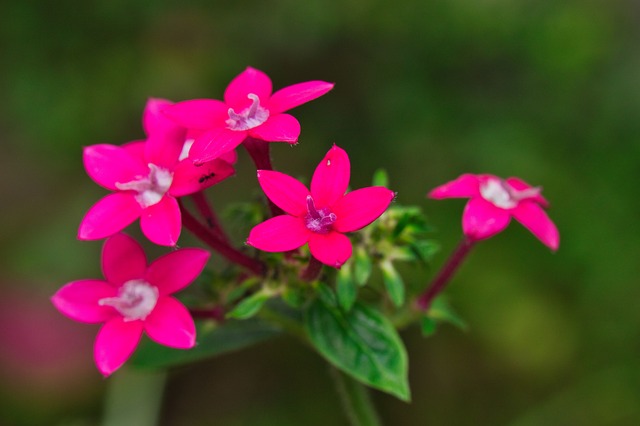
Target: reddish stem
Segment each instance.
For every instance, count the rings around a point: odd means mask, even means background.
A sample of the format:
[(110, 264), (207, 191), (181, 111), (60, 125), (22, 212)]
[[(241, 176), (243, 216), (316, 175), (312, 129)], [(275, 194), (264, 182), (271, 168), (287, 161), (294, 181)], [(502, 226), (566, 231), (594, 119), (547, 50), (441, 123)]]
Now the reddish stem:
[(228, 243), (229, 239), (225, 233), (223, 229), (215, 212), (211, 206), (203, 191), (201, 191), (191, 195), (196, 207), (214, 233), (223, 240)]
[(446, 286), (454, 274), (475, 244), (475, 241), (465, 237), (458, 245), (438, 274), (432, 281), (429, 287), (416, 301), (417, 308), (422, 311), (426, 311), (430, 306), (433, 300)]
[[(262, 140), (248, 137), (244, 140), (243, 145), (253, 160), (257, 170), (273, 170), (270, 155), (270, 144)], [(282, 215), (284, 212), (269, 199), (267, 198), (268, 203), (272, 216)]]
[(193, 215), (180, 202), (180, 208), (182, 216), (182, 222), (185, 227), (210, 247), (232, 262), (242, 266), (251, 271), (257, 275), (264, 275), (265, 270), (265, 266), (262, 262), (250, 257), (243, 253), (232, 247), (226, 242), (222, 240), (208, 228), (197, 221)]
[(303, 281), (310, 282), (316, 279), (320, 274), (322, 270), (323, 264), (318, 260), (315, 257), (311, 256), (308, 264), (304, 271), (300, 275), (300, 277)]
[(225, 318), (225, 312), (223, 306), (216, 306), (210, 309), (188, 309), (193, 318), (202, 319), (210, 319), (214, 320), (219, 323), (224, 322)]

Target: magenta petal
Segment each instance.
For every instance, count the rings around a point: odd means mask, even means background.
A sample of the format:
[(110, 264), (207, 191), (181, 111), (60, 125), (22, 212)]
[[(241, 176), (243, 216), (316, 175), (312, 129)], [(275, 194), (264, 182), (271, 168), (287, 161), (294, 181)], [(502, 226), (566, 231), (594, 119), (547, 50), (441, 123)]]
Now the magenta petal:
[(155, 260), (146, 271), (145, 280), (158, 288), (160, 296), (171, 294), (180, 290), (188, 285), (198, 277), (204, 268), (211, 254), (205, 250), (196, 248), (184, 248), (169, 253)]
[(350, 178), (350, 162), (347, 153), (335, 144), (328, 152), (317, 167), (312, 178), (311, 185), (311, 193), (317, 208), (323, 208), (331, 206), (342, 197), (347, 189)]
[(140, 216), (142, 209), (132, 193), (128, 192), (118, 192), (107, 195), (92, 206), (83, 219), (80, 225), (77, 238), (81, 240), (94, 240), (104, 238), (112, 235), (122, 230), (130, 224)]
[(94, 356), (95, 362), (99, 370), (104, 376), (108, 376), (121, 367), (134, 351), (140, 339), (143, 329), (143, 325), (141, 321), (133, 321), (125, 322), (122, 317), (116, 317), (105, 323), (98, 333), (94, 346)]
[(311, 233), (306, 227), (302, 219), (287, 215), (280, 215), (259, 224), (252, 229), (246, 243), (262, 251), (273, 252), (280, 252), (292, 250), (300, 247), (306, 243)]
[(298, 120), (289, 114), (280, 114), (272, 116), (263, 124), (253, 129), (249, 130), (249, 134), (255, 138), (270, 142), (287, 142), (293, 144), (297, 142), (301, 129)]
[(312, 255), (321, 262), (327, 265), (335, 268), (339, 268), (351, 257), (352, 251), (352, 246), (348, 237), (338, 232), (330, 232), (327, 234), (312, 233), (309, 239), (309, 248)]
[(177, 162), (183, 147), (186, 136), (186, 128), (180, 126), (166, 116), (162, 111), (174, 103), (161, 99), (155, 99), (153, 98), (148, 100), (143, 116), (143, 123), (147, 137), (145, 148), (145, 157), (147, 162), (163, 168), (171, 170)]
[(99, 305), (99, 300), (108, 297), (114, 297), (117, 293), (117, 288), (104, 281), (98, 280), (79, 280), (67, 284), (58, 290), (50, 300), (59, 311), (70, 318), (80, 322), (93, 323), (103, 322), (115, 315), (116, 313), (112, 307)]
[(85, 169), (87, 173), (95, 182), (109, 190), (116, 190), (116, 182), (123, 183), (132, 181), (138, 176), (143, 176), (148, 174), (148, 168), (141, 158), (132, 157), (124, 148), (117, 146), (105, 144), (99, 144), (86, 147), (83, 152), (83, 160)]
[(488, 238), (500, 232), (506, 228), (510, 221), (511, 216), (509, 212), (495, 206), (489, 202), (481, 198), (472, 198), (467, 204), (463, 213), (462, 221), (463, 231), (465, 235), (473, 239), (478, 240)]
[[(522, 180), (516, 177), (510, 177), (506, 179), (507, 183), (513, 188), (520, 191), (531, 188), (533, 187)], [(541, 205), (546, 208), (549, 204), (547, 200), (540, 194), (530, 198), (530, 199), (535, 201)]]
[(308, 189), (300, 182), (296, 179), (280, 172), (264, 170), (259, 170), (257, 174), (260, 185), (267, 196), (270, 200), (284, 211), (294, 216), (303, 217), (307, 212), (307, 207), (306, 200), (310, 193)]
[(558, 229), (541, 206), (531, 201), (523, 201), (511, 211), (512, 216), (529, 230), (542, 242), (554, 251), (558, 249), (559, 245), (559, 234)]
[(173, 182), (168, 192), (173, 196), (178, 197), (195, 193), (218, 183), (234, 174), (235, 170), (232, 165), (225, 161), (217, 159), (207, 162), (199, 166), (194, 165), (190, 159), (185, 159), (180, 162), (174, 170)]
[(464, 174), (456, 179), (447, 183), (437, 187), (428, 193), (428, 197), (433, 199), (456, 198), (462, 198), (479, 196), (479, 180), (478, 176), (470, 174)]
[(224, 128), (216, 128), (197, 137), (189, 152), (189, 159), (195, 163), (200, 164), (215, 159), (228, 152), (234, 149), (243, 142), (247, 135), (247, 131), (235, 131)]
[(237, 151), (233, 150), (223, 154), (218, 157), (218, 159), (225, 161), (230, 164), (233, 165), (236, 163), (238, 158)]
[(181, 229), (181, 215), (178, 203), (174, 197), (165, 195), (158, 203), (144, 209), (140, 217), (140, 223), (143, 234), (152, 242), (159, 245), (170, 246), (175, 246), (180, 235)]
[(225, 120), (228, 119), (228, 106), (224, 103), (220, 101), (211, 99), (195, 99), (176, 103), (163, 109), (162, 112), (173, 121), (179, 125), (191, 129), (196, 129), (205, 130), (224, 125)]
[(253, 101), (247, 97), (251, 94), (257, 95), (263, 105), (267, 102), (272, 92), (272, 83), (269, 77), (263, 72), (253, 68), (249, 67), (233, 79), (227, 87), (224, 94), (224, 99), (227, 106), (233, 108), (236, 113), (240, 113), (242, 109), (250, 105)]
[(130, 280), (143, 278), (146, 270), (147, 260), (144, 252), (141, 246), (131, 237), (122, 233), (118, 233), (109, 238), (105, 243), (102, 250), (102, 268), (103, 274), (109, 283), (119, 286)]
[(271, 113), (281, 113), (317, 98), (325, 94), (333, 88), (335, 84), (322, 81), (310, 81), (292, 85), (277, 91), (271, 96), (268, 107)]
[(186, 349), (192, 348), (195, 344), (196, 331), (194, 322), (189, 312), (182, 304), (172, 297), (160, 297), (154, 309), (144, 321), (144, 328), (149, 337), (156, 342), (163, 345), (175, 348)]
[(394, 192), (384, 187), (366, 187), (351, 192), (347, 194), (334, 205), (331, 210), (337, 216), (337, 220), (333, 223), (333, 230), (340, 232), (351, 232), (362, 228), (368, 225), (379, 217), (388, 207), (395, 196)]

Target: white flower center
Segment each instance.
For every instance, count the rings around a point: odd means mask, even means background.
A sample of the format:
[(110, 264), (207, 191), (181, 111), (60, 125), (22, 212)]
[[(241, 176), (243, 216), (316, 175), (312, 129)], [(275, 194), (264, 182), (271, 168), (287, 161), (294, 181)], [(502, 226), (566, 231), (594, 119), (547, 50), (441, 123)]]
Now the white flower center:
[(115, 187), (122, 191), (129, 190), (137, 191), (136, 199), (140, 205), (144, 208), (152, 206), (160, 202), (162, 198), (169, 189), (173, 180), (173, 173), (167, 170), (150, 163), (149, 166), (150, 171), (149, 175), (130, 182), (122, 183), (116, 182)]
[(158, 288), (143, 280), (132, 280), (127, 282), (119, 289), (118, 296), (100, 299), (98, 303), (101, 306), (110, 306), (114, 308), (124, 317), (124, 321), (144, 320), (155, 308), (159, 295)]
[(538, 196), (542, 188), (536, 187), (521, 190), (517, 190), (508, 183), (501, 179), (490, 178), (485, 182), (480, 184), (480, 192), (483, 198), (498, 207), (504, 209), (510, 209), (516, 207), (520, 201)]
[(229, 118), (224, 122), (227, 124), (227, 128), (237, 131), (243, 131), (252, 129), (264, 123), (269, 118), (269, 110), (261, 106), (260, 105), (260, 100), (258, 96), (252, 93), (251, 93), (246, 96), (252, 100), (252, 104), (237, 114), (231, 107), (228, 111)]
[(337, 216), (327, 208), (317, 209), (313, 199), (309, 194), (306, 199), (308, 212), (304, 219), (306, 228), (314, 232), (324, 234), (329, 233), (332, 228), (333, 223), (337, 220)]

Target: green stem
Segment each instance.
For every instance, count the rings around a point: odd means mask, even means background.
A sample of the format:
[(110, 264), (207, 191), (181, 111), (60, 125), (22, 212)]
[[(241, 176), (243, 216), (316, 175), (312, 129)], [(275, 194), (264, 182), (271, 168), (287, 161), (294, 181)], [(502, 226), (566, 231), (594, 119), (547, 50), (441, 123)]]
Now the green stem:
[(110, 378), (105, 404), (102, 426), (156, 426), (159, 421), (164, 387), (166, 380), (166, 373), (137, 372), (124, 367)]
[(331, 375), (337, 388), (343, 407), (352, 426), (381, 426), (380, 420), (370, 397), (368, 389), (361, 383), (332, 366), (330, 367)]

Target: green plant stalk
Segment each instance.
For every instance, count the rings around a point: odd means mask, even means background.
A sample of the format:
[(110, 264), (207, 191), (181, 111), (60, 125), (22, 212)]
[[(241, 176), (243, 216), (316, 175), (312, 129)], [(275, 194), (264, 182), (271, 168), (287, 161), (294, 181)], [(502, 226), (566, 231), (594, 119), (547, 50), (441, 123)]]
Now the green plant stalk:
[(381, 426), (381, 422), (370, 397), (369, 390), (361, 383), (330, 365), (331, 376), (335, 384), (345, 412), (352, 426)]
[(110, 378), (105, 402), (104, 415), (101, 426), (156, 426), (159, 422), (162, 405), (162, 400), (166, 379), (166, 373), (156, 373), (135, 371), (124, 367), (117, 374)]

